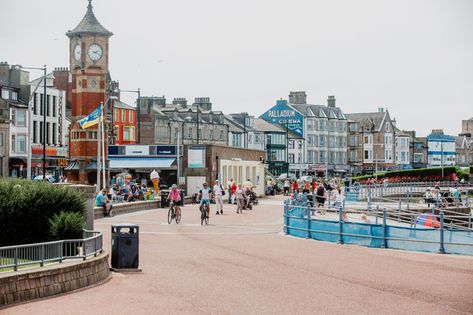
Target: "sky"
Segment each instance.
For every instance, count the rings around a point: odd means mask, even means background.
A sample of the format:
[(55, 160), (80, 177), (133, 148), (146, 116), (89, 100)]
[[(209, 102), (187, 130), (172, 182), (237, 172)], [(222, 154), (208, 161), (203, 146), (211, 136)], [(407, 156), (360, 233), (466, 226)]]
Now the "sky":
[[(461, 130), (461, 120), (473, 117), (473, 1), (469, 0), (249, 0), (127, 0), (93, 0), (94, 13), (103, 26), (114, 33), (110, 40), (110, 72), (113, 80), (119, 80), (121, 89), (133, 90), (140, 88), (143, 96), (166, 96), (169, 102), (176, 97), (186, 97), (190, 103), (197, 97), (210, 97), (215, 109), (228, 113), (245, 111), (257, 117), (274, 105), (277, 99), (286, 99), (290, 91), (307, 91), (309, 104), (326, 104), (327, 95), (335, 95), (339, 107), (346, 113), (373, 112), (382, 106), (388, 110), (400, 129), (417, 131), (419, 136), (425, 136), (433, 129), (443, 129), (447, 134), (457, 135)], [(69, 46), (65, 33), (80, 22), (86, 11), (87, 0), (0, 0), (0, 61), (27, 66), (47, 65), (49, 69), (68, 66)], [(129, 103), (133, 103), (134, 93), (122, 97)], [(31, 79), (42, 74), (31, 72)]]

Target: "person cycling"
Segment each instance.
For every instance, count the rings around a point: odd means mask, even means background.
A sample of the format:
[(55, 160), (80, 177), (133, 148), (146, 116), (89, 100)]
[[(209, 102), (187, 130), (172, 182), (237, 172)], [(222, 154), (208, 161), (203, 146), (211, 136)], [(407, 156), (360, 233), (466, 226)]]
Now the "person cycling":
[(176, 216), (181, 213), (180, 212), (181, 210), (178, 204), (181, 200), (180, 191), (177, 186), (176, 184), (173, 184), (167, 198), (168, 202), (169, 200), (173, 202), (175, 206), (176, 212)]
[(204, 205), (208, 205), (207, 217), (208, 215), (209, 217), (210, 205), (210, 200), (212, 193), (211, 189), (210, 188), (206, 182), (204, 184), (203, 182), (203, 187), (199, 192), (199, 196), (200, 204), (199, 208), (201, 212), (203, 211), (203, 207)]

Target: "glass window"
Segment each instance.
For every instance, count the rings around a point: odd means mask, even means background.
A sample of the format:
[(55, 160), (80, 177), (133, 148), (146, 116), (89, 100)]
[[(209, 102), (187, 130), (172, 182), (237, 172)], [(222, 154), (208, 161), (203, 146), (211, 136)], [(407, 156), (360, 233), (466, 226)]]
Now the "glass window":
[(0, 146), (1, 146), (5, 145), (3, 144), (4, 142), (3, 133), (0, 133)]
[(12, 152), (16, 152), (16, 135), (12, 135), (11, 144), (11, 150)]
[(37, 121), (33, 121), (33, 143), (37, 143)]
[(129, 122), (133, 122), (133, 111), (131, 110), (127, 111), (129, 112)]
[(52, 116), (55, 117), (56, 117), (56, 112), (57, 110), (56, 106), (57, 108), (56, 103), (57, 97), (55, 96), (53, 96), (53, 101), (52, 112)]
[(116, 122), (119, 122), (119, 110), (115, 108), (114, 111), (115, 111), (114, 115), (115, 113), (115, 117), (114, 118)]
[(26, 151), (26, 136), (24, 135), (18, 135), (18, 153), (25, 153)]
[(16, 125), (19, 127), (25, 127), (26, 125), (26, 111), (24, 110), (17, 110), (17, 118), (16, 116), (17, 121)]
[(11, 116), (11, 120), (13, 125), (15, 126), (17, 122), (16, 119), (16, 109), (12, 109)]
[(36, 93), (34, 93), (33, 98), (33, 111), (34, 115), (37, 115), (37, 98), (38, 94)]
[(220, 133), (220, 139), (223, 140), (224, 138), (224, 130), (221, 130)]
[(47, 110), (47, 116), (51, 116), (50, 106), (51, 104), (50, 105), (51, 101), (51, 96), (49, 95), (47, 95), (47, 108), (46, 106)]
[(39, 137), (40, 135), (40, 143), (43, 143), (44, 127), (44, 125), (42, 121), (40, 123)]
[(9, 92), (10, 91), (6, 89), (2, 89), (2, 98), (5, 99), (9, 99), (10, 97)]
[(124, 122), (126, 121), (125, 112), (126, 111), (122, 109), (121, 112), (121, 121)]
[(12, 90), (11, 95), (12, 100), (18, 100), (18, 92), (14, 91), (13, 92)]
[(52, 143), (50, 141), (50, 122), (47, 122), (46, 125), (46, 143), (48, 144)]
[(43, 115), (44, 109), (44, 95), (42, 94), (40, 94), (40, 115)]
[(57, 125), (56, 123), (52, 123), (52, 144), (56, 144), (57, 143), (56, 138), (56, 133)]

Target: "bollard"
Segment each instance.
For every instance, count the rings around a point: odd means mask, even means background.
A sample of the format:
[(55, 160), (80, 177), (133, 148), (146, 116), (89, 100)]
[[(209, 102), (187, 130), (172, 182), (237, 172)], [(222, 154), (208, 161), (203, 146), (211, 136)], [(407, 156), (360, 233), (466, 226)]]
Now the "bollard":
[(383, 208), (382, 216), (383, 214), (382, 223), (382, 236), (383, 238), (381, 246), (383, 248), (387, 248), (386, 233), (386, 208)]
[(343, 218), (342, 209), (340, 206), (339, 211), (339, 239), (338, 243), (341, 244), (343, 244)]
[(444, 244), (444, 214), (443, 210), (441, 211), (440, 212), (440, 244), (439, 253), (445, 253)]
[(310, 228), (311, 216), (309, 206), (307, 208), (307, 232), (306, 239), (309, 239), (310, 237)]

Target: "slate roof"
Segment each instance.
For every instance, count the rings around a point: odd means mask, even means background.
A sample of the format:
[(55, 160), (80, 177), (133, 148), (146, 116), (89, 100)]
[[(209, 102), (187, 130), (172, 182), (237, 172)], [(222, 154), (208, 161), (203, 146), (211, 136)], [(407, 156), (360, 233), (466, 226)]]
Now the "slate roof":
[(357, 113), (347, 114), (345, 115), (347, 119), (355, 121), (360, 123), (360, 126), (368, 130), (376, 131), (380, 131), (382, 127), (382, 123), (383, 123), (388, 114), (388, 112), (375, 112), (371, 113)]
[(114, 107), (117, 108), (133, 110), (136, 110), (136, 107), (133, 107), (121, 101), (117, 100), (115, 100), (114, 103)]
[(95, 34), (104, 36), (109, 37), (113, 35), (113, 33), (109, 31), (101, 25), (95, 16), (92, 9), (91, 0), (89, 0), (89, 5), (88, 3), (87, 11), (85, 15), (81, 21), (74, 29), (67, 32), (66, 34), (68, 37), (72, 37), (76, 35), (85, 34)]
[(289, 103), (288, 105), (292, 107), (305, 116), (321, 118), (326, 117), (330, 119), (336, 119), (345, 120), (346, 118), (344, 114), (340, 108), (336, 107), (330, 107), (323, 105), (301, 104), (293, 104)]

